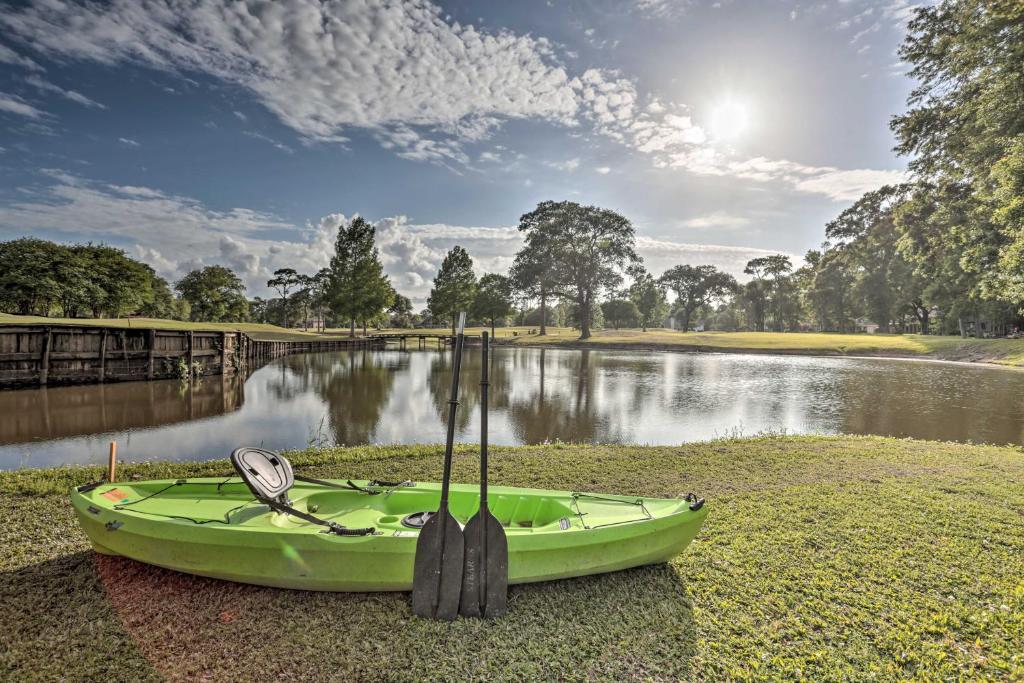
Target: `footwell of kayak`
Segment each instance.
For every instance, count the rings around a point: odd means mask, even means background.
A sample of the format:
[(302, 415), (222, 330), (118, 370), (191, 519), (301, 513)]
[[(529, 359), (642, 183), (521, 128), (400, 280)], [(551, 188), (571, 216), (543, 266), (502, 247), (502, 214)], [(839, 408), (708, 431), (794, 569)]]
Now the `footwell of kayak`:
[[(425, 512), (438, 509), (441, 484), (404, 482), (386, 486), (376, 482), (327, 481), (320, 484), (297, 482), (287, 492), (293, 509), (349, 529), (367, 530), (366, 534), (347, 536), (326, 532), (323, 526), (277, 511), (257, 501), (242, 479), (221, 477), (103, 484), (72, 491), (71, 498), (82, 526), (96, 550), (184, 572), (240, 582), (297, 589), (337, 591), (411, 590), (417, 537)], [(699, 531), (708, 510), (692, 497), (669, 499), (506, 487), (490, 487), (489, 508), (505, 529), (508, 539), (510, 583), (534, 582), (600, 573), (670, 560), (684, 550)], [(479, 485), (451, 485), (450, 510), (463, 525), (479, 508)]]

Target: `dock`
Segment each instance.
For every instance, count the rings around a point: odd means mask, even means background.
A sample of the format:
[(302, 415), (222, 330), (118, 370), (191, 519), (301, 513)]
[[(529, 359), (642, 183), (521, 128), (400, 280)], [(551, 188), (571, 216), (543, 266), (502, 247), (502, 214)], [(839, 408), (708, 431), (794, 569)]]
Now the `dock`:
[(228, 374), (247, 368), (254, 368), (274, 358), (289, 354), (376, 348), (383, 348), (386, 341), (369, 337), (284, 341), (258, 340), (241, 331), (216, 331), (62, 325), (0, 325), (0, 389), (24, 386), (147, 380)]

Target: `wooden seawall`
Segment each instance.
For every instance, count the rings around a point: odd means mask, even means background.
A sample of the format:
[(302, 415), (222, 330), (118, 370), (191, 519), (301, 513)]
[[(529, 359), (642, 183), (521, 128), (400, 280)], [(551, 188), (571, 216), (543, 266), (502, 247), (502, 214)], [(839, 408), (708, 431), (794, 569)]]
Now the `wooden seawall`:
[(162, 379), (196, 375), (230, 374), (244, 367), (254, 367), (279, 356), (297, 353), (383, 347), (384, 341), (365, 338), (298, 341), (275, 341), (257, 340), (240, 331), (204, 331), (55, 325), (51, 326), (0, 326), (0, 389), (21, 386)]

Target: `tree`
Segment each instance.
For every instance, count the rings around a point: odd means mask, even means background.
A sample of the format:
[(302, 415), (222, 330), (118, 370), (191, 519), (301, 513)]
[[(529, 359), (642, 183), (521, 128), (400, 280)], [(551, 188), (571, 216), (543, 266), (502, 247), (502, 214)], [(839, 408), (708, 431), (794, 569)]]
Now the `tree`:
[(700, 308), (707, 305), (712, 301), (733, 292), (737, 287), (735, 279), (730, 275), (719, 270), (714, 265), (703, 265), (695, 266), (684, 264), (673, 267), (665, 272), (659, 280), (662, 285), (674, 291), (677, 297), (676, 306), (682, 314), (682, 328), (684, 332), (689, 331), (692, 314)]
[(350, 336), (355, 336), (355, 324), (361, 321), (365, 335), (367, 322), (377, 317), (392, 303), (394, 292), (389, 280), (384, 274), (378, 251), (375, 246), (375, 227), (358, 215), (351, 222), (339, 226), (335, 247), (335, 254), (332, 258), (330, 266), (331, 277), (329, 298), (331, 310), (341, 319), (349, 322)]
[(743, 291), (744, 297), (751, 307), (751, 316), (756, 330), (765, 332), (770, 315), (776, 328), (781, 329), (783, 321), (783, 312), (788, 309), (792, 292), (786, 277), (792, 270), (792, 263), (788, 256), (777, 254), (749, 260), (744, 269), (744, 273), (753, 276), (752, 280), (746, 284)]
[(855, 275), (850, 268), (843, 248), (831, 248), (822, 254), (815, 251), (809, 252), (805, 259), (811, 269), (803, 290), (806, 306), (821, 331), (851, 332), (851, 322), (859, 311), (854, 300)]
[(1024, 3), (996, 0), (947, 0), (917, 9), (899, 53), (902, 60), (913, 65), (911, 74), (919, 82), (908, 98), (908, 111), (892, 119), (891, 126), (898, 138), (897, 152), (912, 156), (909, 166), (917, 183), (912, 207), (904, 217), (914, 217), (909, 236), (901, 245), (929, 286), (940, 285), (944, 291), (934, 293), (950, 300), (947, 310), (977, 308), (986, 301), (1004, 301), (1020, 307), (1024, 299), (1024, 222), (1020, 221), (1021, 185), (1016, 182), (1024, 170), (1024, 97), (1024, 72), (1021, 47), (1024, 42)]
[(329, 302), (331, 278), (331, 273), (329, 268), (323, 268), (310, 278), (310, 304), (316, 312), (316, 318), (319, 331), (323, 332), (325, 328), (325, 310), (328, 306)]
[[(545, 246), (543, 237), (539, 235), (533, 240), (528, 242), (517, 254), (511, 270), (511, 279), (515, 290), (521, 293), (528, 299), (535, 299), (539, 304), (539, 335), (546, 335), (548, 318), (547, 304), (552, 292), (557, 286), (554, 269), (555, 265), (551, 251)], [(533, 226), (520, 222), (519, 230), (530, 230)]]
[(648, 327), (655, 321), (665, 317), (667, 306), (665, 292), (662, 284), (641, 266), (637, 265), (629, 269), (629, 274), (634, 279), (628, 290), (629, 299), (636, 307), (638, 311), (638, 319), (641, 325), (642, 331), (646, 332)]
[(155, 275), (152, 268), (127, 256), (124, 251), (109, 246), (88, 244), (68, 246), (31, 238), (0, 243), (0, 308), (24, 314), (35, 313), (48, 316), (56, 307), (66, 317), (78, 317), (86, 312), (95, 317), (115, 317), (140, 310), (152, 301)]
[(390, 326), (398, 328), (406, 328), (411, 326), (413, 315), (413, 308), (411, 300), (407, 297), (399, 293), (395, 292), (393, 302), (387, 311), (390, 317)]
[(56, 265), (68, 256), (67, 247), (35, 238), (24, 238), (0, 243), (0, 305), (4, 310), (22, 315), (40, 314), (49, 315), (51, 306), (60, 296), (61, 284)]
[(627, 299), (615, 298), (602, 303), (601, 309), (605, 322), (617, 330), (621, 327), (634, 327), (641, 316), (641, 313), (633, 302)]
[(151, 288), (153, 295), (151, 300), (138, 309), (139, 314), (146, 317), (179, 320), (185, 320), (188, 316), (188, 307), (186, 303), (175, 296), (169, 284), (165, 279), (153, 274)]
[(267, 286), (276, 290), (279, 294), (282, 301), (284, 313), (284, 327), (289, 327), (289, 311), (290, 305), (289, 294), (292, 289), (301, 284), (301, 276), (293, 268), (282, 268), (274, 271), (274, 277), (267, 281)]
[(508, 277), (498, 274), (485, 274), (478, 282), (474, 299), (471, 308), (472, 317), (489, 321), (493, 338), (495, 331), (495, 323), (497, 319), (503, 319), (512, 314), (514, 310), (511, 281)]
[(476, 279), (472, 267), (472, 260), (464, 248), (455, 245), (446, 255), (438, 272), (433, 281), (433, 285), (427, 303), (431, 316), (438, 321), (446, 319), (451, 321), (452, 332), (454, 335), (458, 313), (469, 309), (475, 299)]
[(551, 257), (552, 294), (575, 301), (580, 317), (580, 339), (591, 337), (591, 325), (594, 307), (601, 292), (615, 288), (622, 280), (621, 270), (628, 265), (640, 261), (635, 251), (635, 230), (627, 219), (613, 211), (566, 201), (560, 202), (546, 201), (539, 204), (535, 210), (521, 217), (519, 227), (525, 238), (524, 249), (539, 253), (546, 249)]
[(94, 317), (118, 317), (125, 313), (133, 312), (152, 299), (153, 270), (148, 266), (128, 257), (123, 250), (103, 245), (90, 245), (72, 247), (81, 254), (88, 273), (87, 277), (91, 286), (87, 288), (86, 302)]
[(910, 188), (905, 185), (883, 187), (866, 194), (826, 225), (826, 239), (845, 246), (846, 258), (856, 272), (857, 288), (872, 319), (878, 323), (880, 332), (890, 332), (890, 323), (896, 315), (896, 305), (902, 294), (896, 290), (899, 282), (910, 283), (909, 279), (899, 277), (908, 269), (897, 249), (899, 233), (896, 227), (893, 213), (896, 206), (903, 202)]
[(313, 304), (314, 276), (299, 274), (296, 279), (296, 284), (297, 290), (291, 295), (290, 302), (299, 308), (302, 314), (302, 322), (304, 331), (308, 331), (309, 314)]
[(191, 271), (175, 284), (175, 289), (190, 306), (190, 320), (205, 322), (243, 322), (248, 316), (248, 303), (244, 295), (245, 289), (240, 277), (224, 266), (214, 265)]

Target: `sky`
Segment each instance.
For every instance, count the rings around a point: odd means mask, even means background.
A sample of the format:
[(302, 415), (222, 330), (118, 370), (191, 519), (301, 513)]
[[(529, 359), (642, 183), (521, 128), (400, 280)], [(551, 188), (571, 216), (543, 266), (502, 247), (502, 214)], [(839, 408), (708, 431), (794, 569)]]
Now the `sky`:
[(269, 295), (265, 282), (277, 267), (312, 273), (328, 263), (338, 225), (358, 214), (375, 224), (382, 260), (397, 289), (422, 305), (444, 253), (457, 243), (469, 250), (478, 273), (507, 271), (519, 246), (518, 218), (544, 200), (569, 200), (617, 210), (637, 228), (637, 249), (655, 275), (678, 263), (711, 263), (739, 276), (748, 259), (775, 252), (799, 257), (822, 242), (825, 224), (866, 191), (903, 179), (906, 159), (895, 156), (888, 120), (903, 109), (912, 84), (896, 52), (916, 0), (523, 0), (518, 2), (285, 0), (226, 3), (212, 0), (135, 0), (82, 4), (65, 0), (0, 1), (0, 240), (31, 236), (65, 242), (101, 242), (123, 248), (172, 282), (193, 268), (220, 263), (236, 270), (253, 295)]

